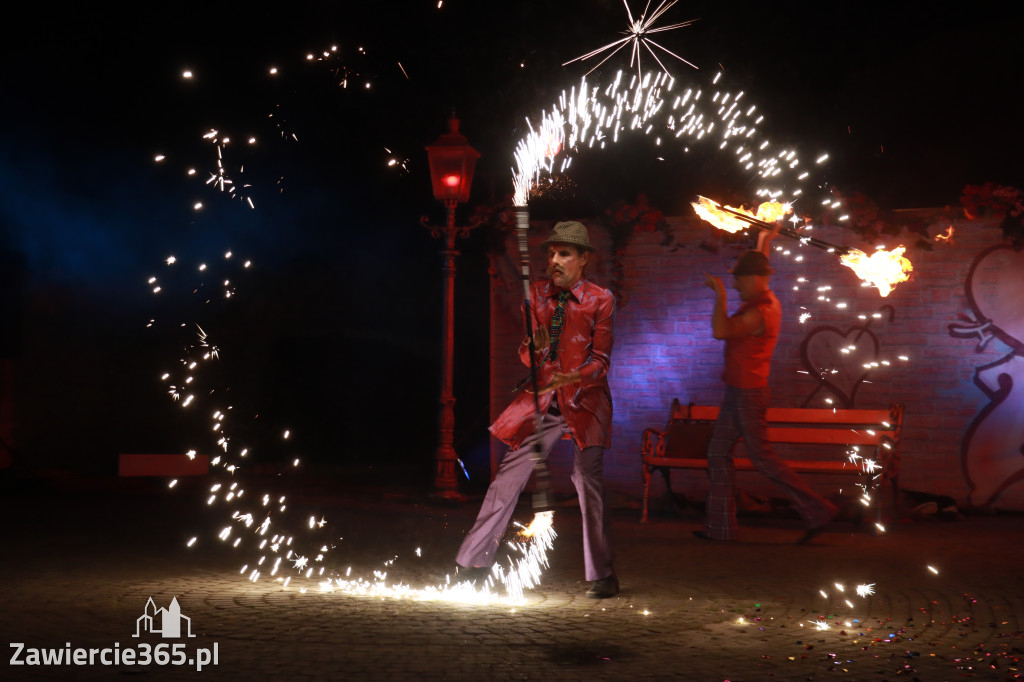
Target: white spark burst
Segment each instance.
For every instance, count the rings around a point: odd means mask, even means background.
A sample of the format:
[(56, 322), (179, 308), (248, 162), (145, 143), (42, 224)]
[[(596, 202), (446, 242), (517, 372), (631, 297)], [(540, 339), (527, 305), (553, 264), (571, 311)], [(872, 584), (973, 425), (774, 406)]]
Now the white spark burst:
[(688, 26), (696, 22), (696, 19), (659, 27), (653, 25), (679, 0), (662, 0), (649, 16), (650, 0), (645, 7), (644, 12), (635, 19), (627, 0), (623, 0), (628, 20), (627, 30), (623, 32), (624, 37), (564, 63), (563, 66), (578, 61), (584, 61), (611, 49), (611, 52), (589, 71), (588, 75), (625, 47), (630, 48), (630, 67), (636, 64), (638, 77), (642, 74), (641, 61), (642, 49), (649, 53), (667, 75), (668, 70), (653, 48), (657, 48), (665, 55), (671, 56), (695, 69), (699, 68), (684, 58), (651, 39), (650, 34), (668, 31)]

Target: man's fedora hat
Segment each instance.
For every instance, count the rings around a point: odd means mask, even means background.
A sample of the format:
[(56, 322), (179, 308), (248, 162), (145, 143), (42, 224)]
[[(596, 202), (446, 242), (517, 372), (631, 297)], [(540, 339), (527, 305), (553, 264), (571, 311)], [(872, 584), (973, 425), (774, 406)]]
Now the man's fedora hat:
[(546, 248), (551, 244), (561, 243), (562, 244), (570, 244), (587, 251), (595, 251), (594, 247), (590, 244), (588, 231), (585, 225), (576, 221), (563, 221), (555, 224), (549, 237), (545, 241), (541, 243), (540, 248)]

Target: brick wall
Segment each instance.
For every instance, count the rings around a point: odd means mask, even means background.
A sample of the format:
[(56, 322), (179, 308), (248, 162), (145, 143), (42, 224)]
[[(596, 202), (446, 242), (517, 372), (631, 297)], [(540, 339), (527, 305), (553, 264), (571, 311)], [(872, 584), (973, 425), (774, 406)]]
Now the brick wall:
[[(938, 243), (930, 250), (914, 247), (915, 236), (888, 237), (882, 245), (890, 249), (906, 243), (915, 276), (883, 299), (876, 288), (862, 287), (859, 279), (832, 254), (782, 238), (775, 242), (773, 287), (784, 308), (783, 327), (774, 362), (771, 384), (774, 406), (841, 406), (877, 408), (896, 402), (906, 404), (900, 482), (904, 488), (950, 495), (965, 505), (970, 491), (962, 452), (967, 427), (991, 401), (973, 381), (976, 368), (1008, 355), (1010, 346), (993, 339), (980, 349), (978, 339), (952, 337), (948, 327), (970, 312), (964, 286), (974, 258), (1000, 241), (1001, 233), (993, 222), (952, 222), (956, 231), (952, 243)], [(713, 293), (704, 286), (704, 272), (718, 274), (731, 286), (727, 271), (743, 246), (722, 245), (716, 253), (699, 245), (712, 236), (712, 228), (696, 220), (669, 219), (674, 245), (665, 248), (660, 232), (635, 234), (626, 251), (623, 304), (617, 311), (610, 383), (615, 407), (612, 444), (604, 463), (609, 489), (638, 498), (642, 489), (638, 449), (644, 428), (664, 426), (672, 399), (715, 404), (721, 399), (722, 344), (711, 338), (709, 324)], [(508, 254), (492, 258), (491, 317), (491, 415), (496, 415), (510, 401), (510, 388), (527, 373), (514, 352), (523, 334), (520, 308), (523, 293), (515, 260), (515, 245), (510, 239)], [(600, 226), (591, 226), (591, 237), (599, 251), (588, 267), (589, 278), (607, 287), (612, 277), (609, 239)], [(828, 242), (873, 252), (875, 244), (863, 244), (853, 232), (837, 228), (816, 228), (812, 234)], [(996, 501), (999, 508), (1024, 509), (1024, 482), (1009, 486)], [(833, 386), (823, 386), (800, 350), (805, 341), (814, 360), (839, 371), (827, 375)], [(557, 487), (568, 489), (569, 458), (556, 453), (550, 464)], [(531, 229), (535, 273), (544, 273), (538, 245), (551, 228), (548, 223)], [(698, 493), (707, 487), (703, 476), (689, 472), (680, 490)], [(740, 479), (741, 486), (769, 491), (755, 474)], [(857, 339), (856, 350), (846, 355), (834, 351), (848, 341)], [(825, 488), (843, 484), (820, 476), (811, 484)], [(1024, 413), (1024, 391), (1010, 397)], [(930, 234), (942, 233), (951, 222), (934, 223)], [(500, 443), (492, 447), (492, 463), (501, 455)], [(739, 301), (730, 288), (730, 313)], [(867, 360), (880, 363), (869, 371), (862, 366)]]

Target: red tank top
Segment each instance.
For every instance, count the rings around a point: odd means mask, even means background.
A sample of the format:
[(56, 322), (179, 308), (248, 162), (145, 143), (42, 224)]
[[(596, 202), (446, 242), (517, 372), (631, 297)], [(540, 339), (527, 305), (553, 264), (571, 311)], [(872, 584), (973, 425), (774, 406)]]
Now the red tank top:
[(757, 308), (761, 313), (764, 320), (765, 330), (761, 336), (750, 335), (726, 339), (724, 352), (725, 356), (725, 367), (722, 378), (728, 385), (738, 388), (759, 388), (767, 385), (770, 372), (770, 361), (777, 342), (781, 325), (781, 305), (773, 292), (769, 290), (754, 300), (745, 302), (732, 317), (740, 315), (752, 308)]

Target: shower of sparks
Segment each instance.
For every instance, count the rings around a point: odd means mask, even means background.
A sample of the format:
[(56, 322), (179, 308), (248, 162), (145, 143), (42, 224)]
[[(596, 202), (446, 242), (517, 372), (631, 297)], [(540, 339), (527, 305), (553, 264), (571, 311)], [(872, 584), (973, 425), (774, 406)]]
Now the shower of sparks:
[(403, 174), (407, 174), (409, 171), (409, 166), (410, 160), (394, 153), (389, 148), (385, 147), (384, 150), (388, 156), (386, 163), (388, 168), (396, 170)]
[[(255, 119), (262, 118), (265, 127), (262, 136), (247, 130), (236, 135), (223, 134), (219, 128), (207, 129), (200, 134), (206, 150), (199, 152), (205, 158), (211, 145), (215, 152), (212, 162), (205, 164), (192, 164), (179, 167), (184, 176), (193, 179), (202, 179), (204, 184), (252, 209), (256, 207), (256, 188), (243, 180), (245, 168), (241, 158), (244, 150), (247, 159), (265, 161), (270, 145), (263, 144), (264, 138), (298, 142), (298, 138), (292, 120), (291, 107), (300, 105), (287, 102), (277, 102), (267, 99), (264, 113), (256, 113)], [(295, 64), (255, 65), (253, 71), (267, 79), (267, 83), (286, 81), (289, 76), (300, 77), (311, 69), (327, 73), (327, 82), (332, 92), (368, 91), (374, 86), (373, 75), (381, 71), (369, 66), (367, 52), (363, 47), (346, 47), (331, 45), (326, 48), (295, 54)], [(167, 150), (153, 156), (155, 163), (168, 166), (180, 161), (185, 155), (185, 150)], [(408, 172), (408, 159), (388, 152), (388, 163), (402, 172)], [(204, 201), (192, 201), (191, 206), (197, 213), (206, 207)], [(192, 69), (179, 73), (185, 80), (194, 80)], [(277, 192), (284, 192), (284, 178), (279, 176), (277, 183)], [(267, 92), (267, 98), (280, 96), (280, 89), (276, 88)], [(201, 172), (201, 165), (208, 165), (206, 173)], [(211, 84), (214, 80), (211, 74), (205, 81)], [(304, 62), (311, 65), (297, 68)], [(403, 78), (409, 78), (402, 68)]]
[[(295, 521), (286, 516), (286, 496), (277, 494), (248, 495), (235, 474), (242, 469), (249, 448), (236, 446), (232, 441), (233, 426), (229, 417), (234, 406), (223, 402), (229, 392), (214, 384), (211, 375), (218, 373), (209, 366), (220, 359), (221, 349), (213, 343), (208, 325), (176, 322), (169, 326), (174, 329), (193, 328), (194, 335), (176, 362), (178, 372), (161, 372), (161, 380), (167, 384), (172, 397), (180, 397), (179, 386), (189, 385), (192, 392), (180, 403), (182, 407), (190, 405), (195, 414), (208, 414), (214, 440), (204, 449), (219, 451), (209, 461), (211, 479), (205, 504), (224, 513), (228, 522), (218, 524), (217, 538), (235, 548), (259, 554), (248, 562), (240, 573), (245, 574), (251, 564), (268, 568), (249, 571), (247, 577), (255, 583), (263, 573), (274, 577), (290, 565), (297, 575), (310, 577), (314, 569), (308, 566), (307, 556), (316, 555), (319, 566), (314, 570), (322, 571), (322, 560), (327, 547), (322, 539), (312, 539), (321, 552), (300, 552), (293, 548), (297, 537), (302, 541), (323, 528), (326, 519), (309, 517), (309, 528), (303, 533)], [(235, 291), (235, 278), (218, 278), (216, 268), (206, 262), (194, 270), (204, 281), (197, 285), (191, 281), (186, 286), (204, 306), (216, 300), (227, 301)], [(224, 253), (224, 267), (249, 268), (252, 261), (233, 261), (233, 252)], [(173, 278), (177, 260), (169, 257), (165, 262), (171, 271), (166, 278)], [(184, 456), (194, 460), (201, 448), (187, 450)], [(214, 287), (219, 287), (222, 296), (210, 295)], [(188, 546), (197, 541), (193, 537)]]
[[(240, 477), (252, 448), (233, 443), (232, 405), (223, 402), (231, 392), (214, 383), (219, 372), (209, 366), (219, 360), (223, 351), (213, 342), (215, 326), (176, 322), (168, 326), (173, 330), (193, 329), (192, 337), (175, 363), (177, 371), (160, 372), (160, 379), (175, 400), (181, 398), (180, 386), (190, 386), (188, 397), (177, 404), (182, 407), (189, 406), (195, 415), (207, 414), (213, 439), (205, 449), (219, 452), (209, 459), (210, 472), (205, 502), (222, 521), (214, 523), (210, 534), (246, 557), (238, 574), (255, 583), (270, 576), (283, 588), (296, 587), (303, 593), (317, 590), (350, 595), (480, 604), (523, 604), (525, 591), (539, 585), (556, 534), (552, 522), (553, 512), (540, 513), (507, 543), (507, 555), (493, 567), (487, 578), (478, 584), (450, 575), (443, 584), (419, 587), (388, 579), (388, 572), (400, 560), (396, 555), (369, 577), (352, 577), (350, 567), (344, 575), (330, 568), (326, 557), (341, 539), (327, 536), (330, 525), (325, 515), (305, 513), (301, 518), (289, 511), (287, 495), (269, 492), (247, 493)], [(209, 290), (212, 286), (233, 293), (240, 273), (230, 278), (217, 276), (219, 270), (229, 267), (248, 269), (252, 261), (233, 259), (233, 252), (227, 251), (220, 266), (210, 261), (183, 273), (175, 258), (164, 260), (169, 274), (148, 278), (147, 286), (179, 274), (195, 273), (207, 281), (198, 285), (189, 281), (187, 288), (204, 306), (218, 300), (230, 305), (226, 296), (213, 296)], [(275, 436), (282, 442), (291, 441), (296, 434), (284, 428)], [(202, 448), (191, 448), (182, 456), (194, 461)], [(164, 328), (154, 317), (146, 328)], [(189, 548), (198, 544), (198, 535), (188, 541)], [(416, 547), (414, 555), (422, 558), (422, 550)], [(174, 489), (177, 480), (170, 481), (167, 489)]]
[(360, 87), (364, 89), (370, 89), (372, 84), (368, 77), (354, 62), (355, 57), (361, 59), (367, 56), (365, 48), (358, 47), (348, 52), (354, 55), (353, 60), (343, 58), (343, 52), (338, 45), (331, 45), (330, 47), (316, 52), (310, 52), (306, 54), (306, 62), (318, 62), (324, 64), (327, 68), (334, 84), (339, 88), (346, 89), (351, 85)]
[(527, 121), (528, 131), (516, 148), (513, 176), (515, 206), (525, 206), (531, 196), (566, 172), (574, 155), (585, 149), (602, 148), (627, 134), (641, 133), (655, 139), (658, 144), (675, 142), (684, 152), (697, 141), (716, 145), (726, 159), (730, 158), (762, 185), (754, 191), (760, 201), (791, 201), (800, 196), (808, 177), (795, 150), (775, 147), (757, 128), (763, 119), (756, 106), (745, 101), (743, 92), (732, 92), (719, 88), (720, 72), (709, 86), (677, 87), (676, 81), (665, 72), (626, 76), (620, 71), (605, 85), (590, 85), (585, 76), (577, 86), (563, 92), (549, 111), (542, 111), (537, 124)]
[[(219, 131), (212, 129), (206, 133), (202, 137), (216, 146), (216, 169), (208, 171), (209, 176), (206, 181), (206, 185), (211, 185), (220, 191), (225, 192), (232, 198), (236, 198), (245, 203), (251, 208), (255, 208), (253, 200), (246, 191), (252, 186), (245, 183), (236, 183), (228, 173), (224, 161), (224, 151), (231, 142), (231, 138), (227, 136), (221, 136)], [(239, 174), (244, 173), (244, 166), (239, 166)], [(251, 138), (250, 144), (255, 143), (255, 138)]]
[[(577, 86), (562, 92), (557, 101), (534, 122), (527, 120), (527, 133), (515, 148), (513, 174), (514, 205), (526, 206), (531, 199), (572, 183), (568, 175), (573, 158), (585, 149), (602, 149), (628, 134), (643, 134), (661, 142), (675, 143), (685, 154), (691, 145), (701, 142), (717, 146), (725, 161), (733, 160), (749, 175), (757, 201), (777, 207), (778, 213), (760, 215), (765, 222), (779, 221), (800, 200), (813, 204), (816, 200), (828, 211), (842, 211), (842, 202), (829, 195), (824, 200), (807, 198), (804, 191), (818, 187), (830, 194), (826, 181), (812, 177), (794, 149), (774, 145), (758, 128), (764, 118), (757, 106), (744, 99), (744, 92), (730, 92), (719, 84), (723, 74), (718, 71), (709, 84), (680, 86), (665, 72), (627, 77), (620, 70), (608, 84), (589, 84), (585, 76)], [(843, 250), (813, 236), (814, 224), (809, 216), (791, 216), (792, 227), (781, 229), (797, 241), (793, 246), (774, 245), (774, 253), (802, 263), (804, 246), (816, 246), (832, 253)], [(900, 272), (881, 279), (874, 273), (863, 273), (885, 294), (897, 281), (905, 281), (911, 264), (898, 253)], [(814, 300), (844, 312), (850, 309), (850, 302), (832, 295), (830, 286), (821, 286)], [(810, 168), (823, 167), (829, 160), (829, 154), (817, 154)], [(802, 276), (793, 287), (797, 291), (811, 284)], [(745, 230), (751, 225), (738, 217), (734, 228)], [(799, 322), (804, 323), (813, 315), (803, 307)], [(851, 265), (853, 258), (848, 256), (844, 264)]]
[[(444, 584), (419, 588), (402, 583), (388, 583), (386, 572), (376, 571), (372, 580), (361, 578), (339, 577), (323, 580), (319, 583), (319, 591), (381, 598), (406, 599), (417, 601), (441, 601), (481, 605), (509, 604), (517, 605), (525, 602), (524, 591), (539, 585), (542, 572), (548, 565), (548, 554), (556, 534), (551, 526), (540, 529), (526, 542), (518, 538), (506, 544), (510, 551), (506, 557), (507, 565), (500, 562), (493, 566), (489, 575), (478, 583), (449, 575)], [(499, 585), (503, 587), (503, 591), (498, 590)]]
[(681, 56), (652, 40), (650, 34), (664, 32), (693, 25), (698, 19), (693, 19), (670, 25), (658, 27), (653, 26), (678, 0), (662, 0), (648, 17), (647, 12), (650, 8), (650, 0), (648, 0), (643, 14), (635, 19), (627, 1), (623, 0), (628, 19), (627, 30), (622, 32), (625, 37), (603, 46), (562, 64), (564, 66), (577, 61), (584, 61), (607, 51), (612, 51), (586, 74), (588, 75), (625, 47), (630, 51), (630, 68), (635, 62), (638, 77), (642, 74), (641, 59), (642, 53), (645, 49), (667, 75), (668, 69), (653, 48), (660, 50), (663, 56), (671, 56), (695, 69), (699, 68)]

